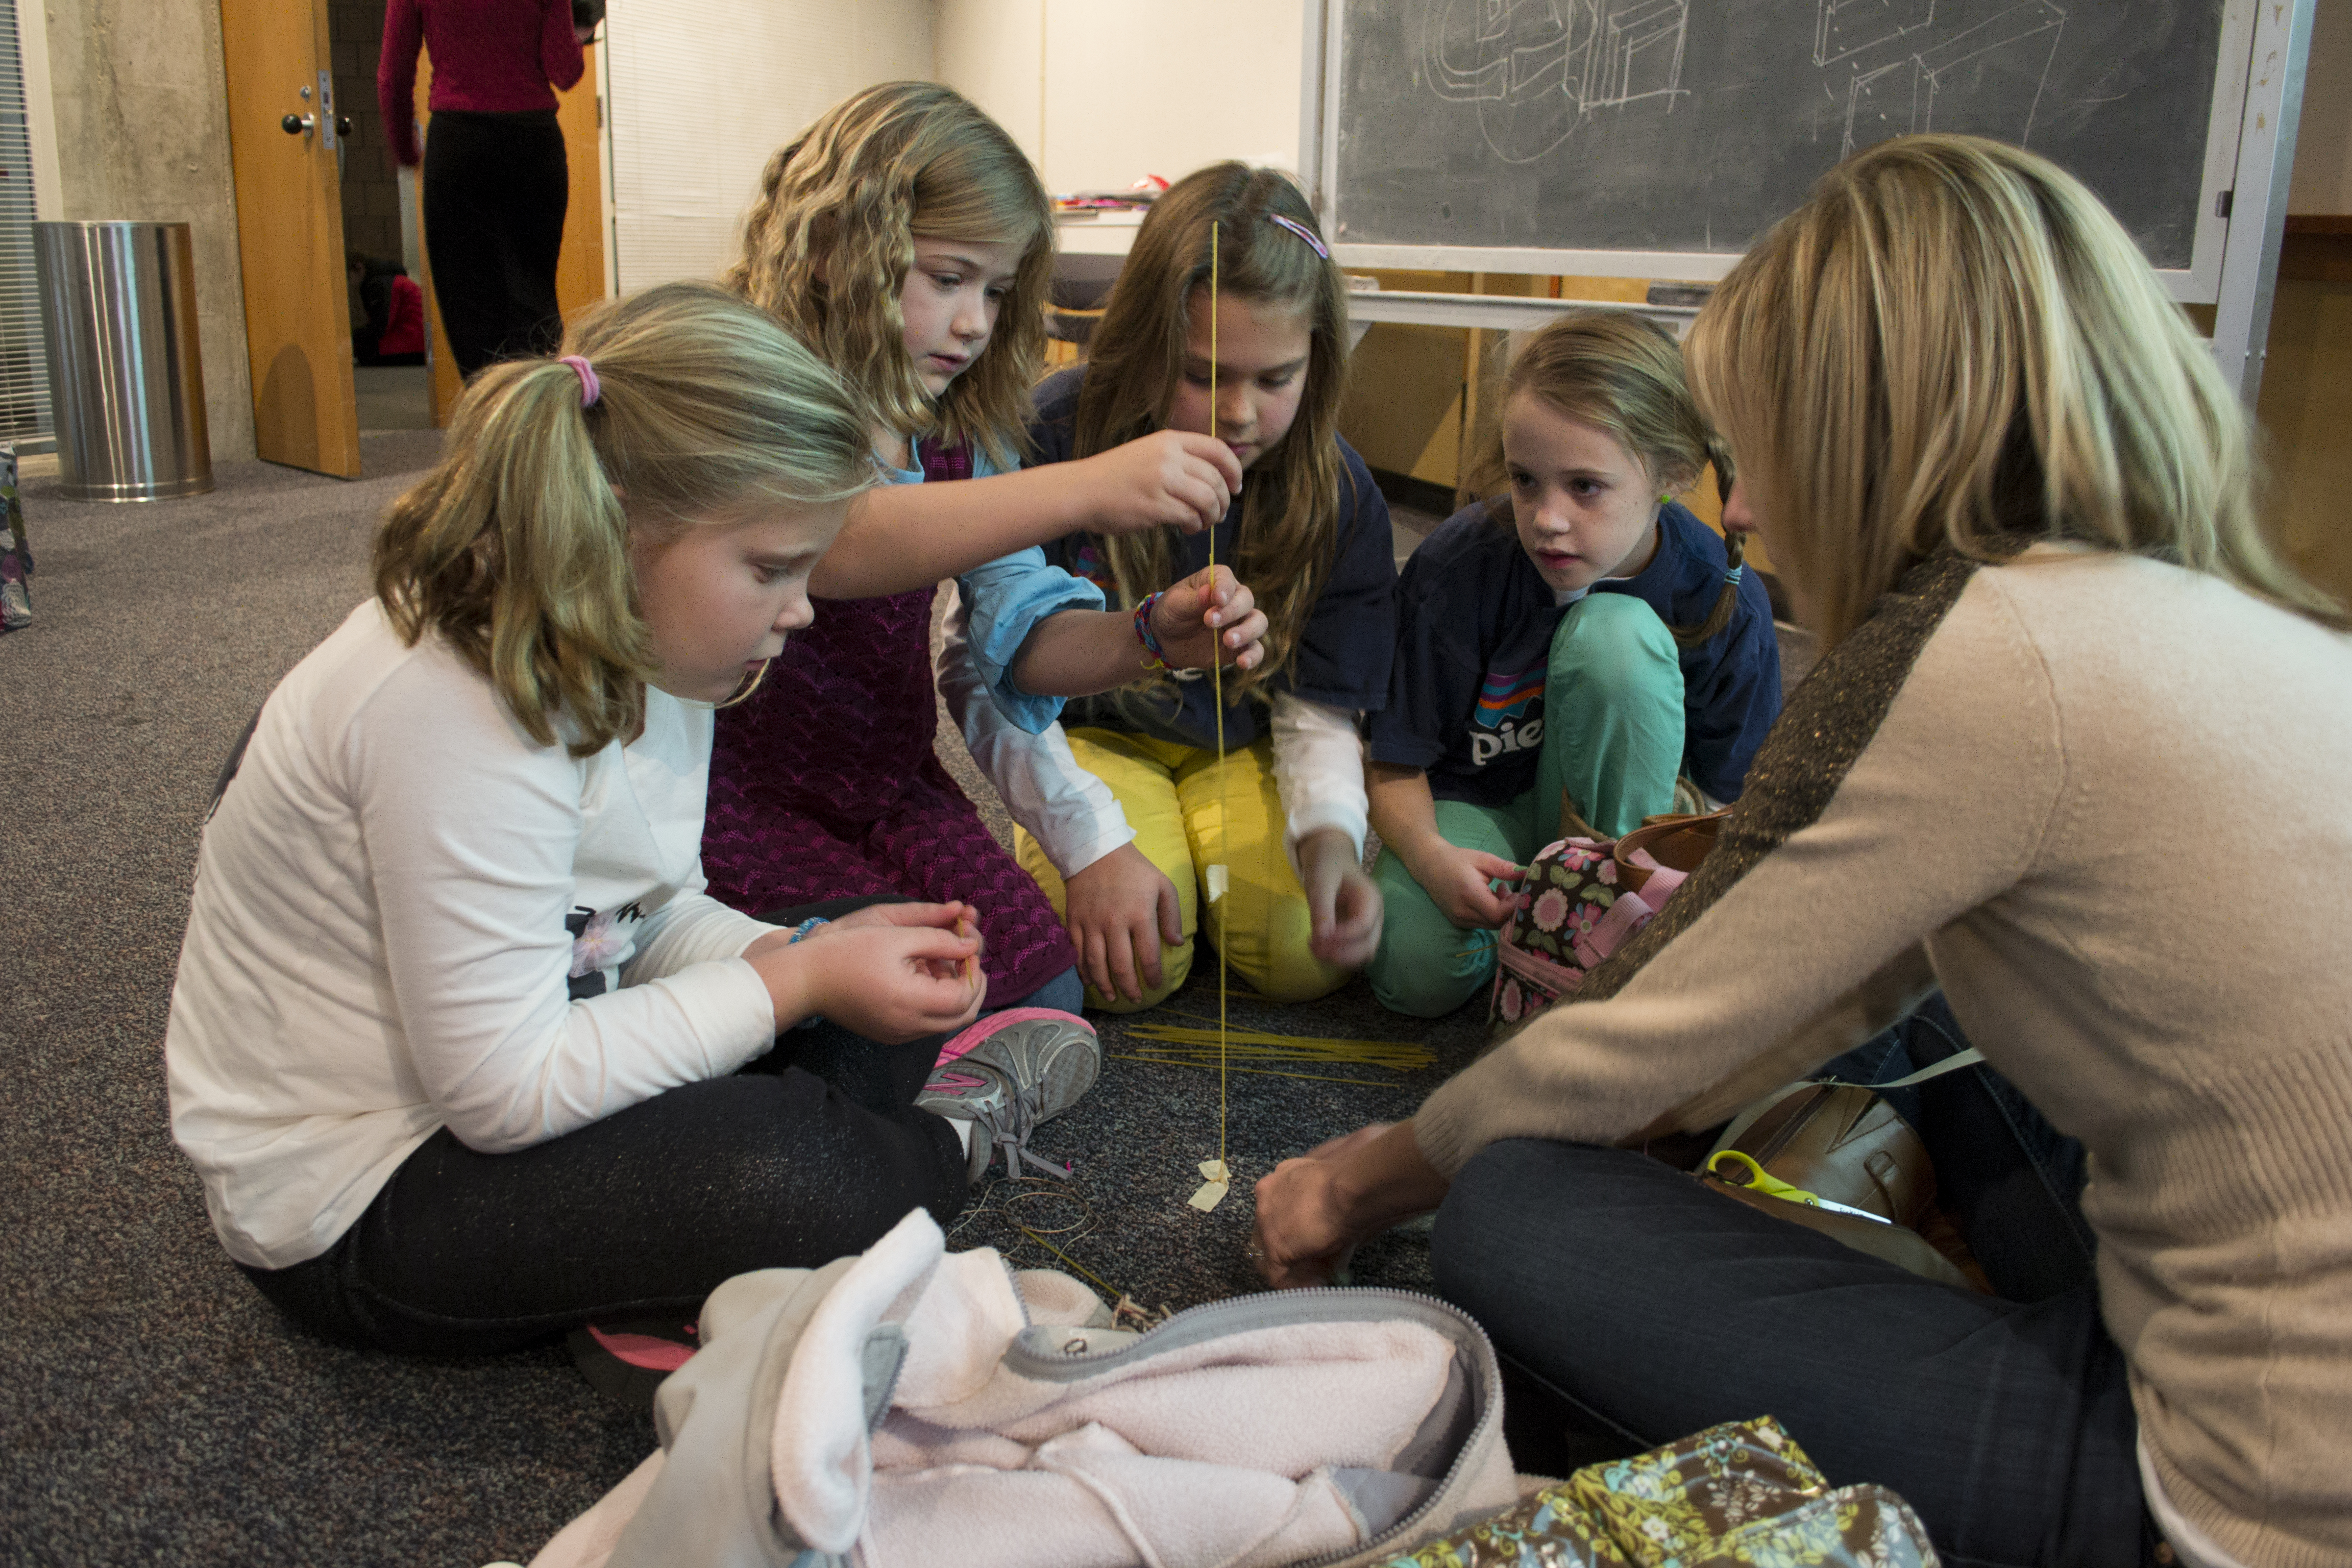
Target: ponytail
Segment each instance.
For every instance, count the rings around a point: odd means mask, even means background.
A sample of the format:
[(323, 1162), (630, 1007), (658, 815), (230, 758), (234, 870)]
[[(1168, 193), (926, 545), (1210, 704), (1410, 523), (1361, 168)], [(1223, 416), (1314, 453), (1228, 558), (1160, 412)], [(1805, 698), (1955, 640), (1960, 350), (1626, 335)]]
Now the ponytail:
[(474, 378), (457, 409), (441, 465), (393, 505), (374, 542), (374, 588), (393, 626), (410, 645), (430, 630), (488, 679), (524, 731), (543, 747), (562, 739), (577, 757), (642, 731), (645, 685), (656, 670), (637, 604), (631, 552), (632, 530), (667, 533), (761, 504), (837, 505), (866, 488), (875, 477), (863, 407), (827, 369), (761, 311), (709, 284), (669, 284), (594, 309), (566, 335), (564, 357), (494, 364)]
[[(1723, 585), (1706, 619), (1696, 627), (1669, 627), (1678, 647), (1698, 647), (1718, 636), (1728, 625), (1736, 610), (1744, 573), (1745, 533), (1727, 528), (1722, 531), (1727, 558)], [(1728, 447), (1711, 431), (1706, 437), (1706, 450), (1719, 503), (1727, 507), (1735, 477)]]

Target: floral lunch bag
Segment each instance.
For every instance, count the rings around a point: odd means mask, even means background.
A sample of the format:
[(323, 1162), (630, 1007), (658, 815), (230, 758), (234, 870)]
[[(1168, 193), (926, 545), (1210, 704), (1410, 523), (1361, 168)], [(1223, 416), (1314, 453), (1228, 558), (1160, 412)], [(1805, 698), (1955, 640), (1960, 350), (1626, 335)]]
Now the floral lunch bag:
[(1597, 837), (1570, 837), (1546, 847), (1528, 867), (1518, 887), (1516, 910), (1501, 930), (1489, 1024), (1513, 1027), (1557, 1002), (1652, 918), (1711, 848), (1727, 809), (1704, 815), (1656, 817), (1615, 842)]

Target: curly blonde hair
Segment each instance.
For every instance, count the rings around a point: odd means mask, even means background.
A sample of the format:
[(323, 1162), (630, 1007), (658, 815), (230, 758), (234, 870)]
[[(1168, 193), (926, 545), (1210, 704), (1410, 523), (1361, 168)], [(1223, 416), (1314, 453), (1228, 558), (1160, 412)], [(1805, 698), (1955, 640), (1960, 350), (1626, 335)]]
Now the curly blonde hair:
[(2344, 605), (2300, 577), (2263, 534), (2250, 419), (2127, 232), (2082, 184), (2046, 160), (2005, 143), (1953, 134), (1897, 137), (1843, 162), (1739, 261), (1700, 313), (1685, 348), (1697, 400), (1728, 438), (1770, 528), (1773, 556), (1827, 645), (1843, 638), (1909, 565), (1946, 542), (1973, 560), (2000, 559), (2025, 539), (2063, 540), (2152, 556), (2212, 575), (2334, 627), (2352, 626)]
[[(1140, 226), (1096, 330), (1074, 419), (1074, 457), (1087, 457), (1162, 428), (1189, 359), (1194, 294), (1208, 290), (1212, 228), (1218, 234), (1219, 293), (1300, 312), (1311, 335), (1305, 388), (1297, 415), (1283, 441), (1244, 474), (1234, 574), (1252, 587), (1269, 622), (1259, 668), (1226, 685), (1229, 694), (1247, 694), (1295, 662), (1300, 635), (1333, 563), (1343, 500), (1337, 426), (1349, 353), (1348, 297), (1340, 269), (1300, 234), (1318, 228), (1312, 208), (1287, 174), (1227, 161), (1190, 174), (1158, 198)], [(1175, 580), (1175, 530), (1166, 528), (1108, 540), (1105, 548), (1124, 603), (1130, 605)]]
[[(761, 195), (746, 219), (741, 257), (726, 275), (726, 283), (793, 329), (866, 399), (874, 418), (893, 431), (973, 444), (1002, 469), (1016, 464), (1046, 342), (1044, 310), (1053, 267), (1054, 225), (1050, 201), (1027, 159), (1001, 126), (955, 91), (937, 83), (900, 80), (869, 88), (837, 104), (770, 159), (762, 176)], [(900, 296), (919, 237), (1022, 246), (1021, 259), (986, 350), (936, 401), (925, 390), (904, 344)]]
[(467, 384), (439, 466), (394, 503), (374, 542), (374, 587), (394, 627), (410, 645), (431, 630), (490, 680), (519, 724), (541, 745), (555, 744), (560, 725), (575, 757), (642, 731), (646, 681), (657, 671), (637, 601), (628, 543), (632, 529), (666, 534), (763, 503), (824, 507), (845, 502), (877, 479), (864, 410), (840, 379), (767, 315), (713, 284), (672, 283), (594, 308), (570, 328), (561, 352), (588, 360), (600, 388), (595, 404), (583, 407), (583, 378), (551, 357), (493, 364)]

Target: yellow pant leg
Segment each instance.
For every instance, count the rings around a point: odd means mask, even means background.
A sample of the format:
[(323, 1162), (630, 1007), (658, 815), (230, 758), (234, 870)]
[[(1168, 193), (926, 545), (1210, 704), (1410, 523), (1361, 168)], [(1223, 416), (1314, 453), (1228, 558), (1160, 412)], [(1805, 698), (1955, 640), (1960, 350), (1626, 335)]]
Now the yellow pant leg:
[[(1181, 985), (1189, 974), (1197, 924), (1196, 879), (1172, 773), (1190, 749), (1100, 729), (1079, 729), (1067, 733), (1075, 759), (1109, 785), (1136, 833), (1135, 847), (1173, 883), (1178, 894), (1183, 942), (1161, 952), (1162, 980), (1157, 987), (1147, 986), (1139, 1002), (1103, 994), (1089, 984), (1085, 996), (1088, 1008), (1126, 1014), (1156, 1005)], [(1064, 881), (1034, 837), (1015, 825), (1014, 851), (1017, 861), (1038, 882), (1058, 915), (1066, 917), (1066, 894)]]
[[(1202, 900), (1207, 929), (1232, 970), (1268, 999), (1305, 1003), (1324, 995), (1344, 984), (1354, 972), (1325, 963), (1309, 952), (1311, 922), (1303, 888), (1284, 850), (1285, 817), (1274, 776), (1270, 742), (1265, 740), (1229, 752), (1222, 770), (1213, 751), (1196, 749), (1176, 771), (1175, 786), (1192, 861), (1202, 872)], [(1227, 868), (1227, 891), (1219, 900), (1208, 900), (1206, 868), (1222, 862)]]

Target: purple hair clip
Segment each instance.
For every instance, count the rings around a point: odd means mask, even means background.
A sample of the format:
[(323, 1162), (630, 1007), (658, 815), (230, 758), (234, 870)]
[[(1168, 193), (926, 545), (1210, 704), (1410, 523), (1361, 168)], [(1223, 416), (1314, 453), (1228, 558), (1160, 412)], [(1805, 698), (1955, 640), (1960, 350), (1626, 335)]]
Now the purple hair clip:
[(1270, 221), (1295, 235), (1309, 246), (1319, 258), (1327, 261), (1330, 259), (1330, 253), (1323, 240), (1310, 229), (1299, 223), (1280, 215), (1269, 213), (1265, 215)]

